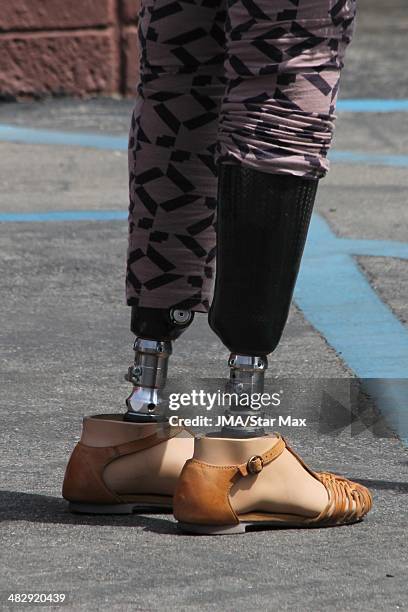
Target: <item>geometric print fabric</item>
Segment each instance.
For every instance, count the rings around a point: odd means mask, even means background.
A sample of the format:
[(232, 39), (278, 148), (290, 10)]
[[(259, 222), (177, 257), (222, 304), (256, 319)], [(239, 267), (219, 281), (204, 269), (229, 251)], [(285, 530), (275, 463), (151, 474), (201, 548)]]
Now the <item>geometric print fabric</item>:
[(355, 13), (355, 0), (141, 0), (138, 26), (140, 57), (140, 74), (129, 139), (129, 234), (126, 285), (127, 304), (165, 308), (172, 306), (207, 312), (211, 298), (216, 252), (215, 224), (217, 193), (217, 167), (219, 163), (244, 164), (265, 172), (320, 178), (328, 171), (327, 155), (332, 140), (339, 80), (345, 51), (352, 37)]

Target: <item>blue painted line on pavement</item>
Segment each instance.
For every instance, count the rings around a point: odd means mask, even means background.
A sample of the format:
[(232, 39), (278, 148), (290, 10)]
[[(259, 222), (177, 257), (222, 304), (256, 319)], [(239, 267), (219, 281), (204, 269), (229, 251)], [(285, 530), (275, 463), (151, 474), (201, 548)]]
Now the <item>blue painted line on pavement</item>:
[[(17, 143), (32, 144), (74, 146), (96, 149), (107, 150), (127, 150), (128, 143), (125, 137), (87, 133), (62, 132), (32, 128), (23, 128), (15, 126), (0, 124), (0, 141)], [(336, 163), (359, 164), (401, 167), (408, 167), (408, 155), (400, 155), (378, 154), (353, 151), (337, 151), (335, 150), (330, 152), (329, 156), (330, 160)]]
[(351, 164), (361, 164), (379, 166), (408, 167), (408, 155), (371, 154), (370, 153), (350, 151), (338, 151), (334, 150), (329, 154), (329, 158), (332, 162)]
[[(365, 241), (337, 238), (322, 217), (315, 215), (312, 221), (309, 237), (295, 291), (295, 299), (308, 321), (319, 331), (359, 378), (371, 380), (363, 382), (381, 411), (402, 440), (408, 444), (408, 331), (377, 295), (353, 259), (354, 254), (372, 254), (368, 251), (369, 241)], [(374, 241), (374, 254), (380, 256), (382, 243), (385, 247), (383, 255), (388, 256), (408, 258), (407, 245), (398, 243)]]
[(378, 113), (401, 112), (408, 112), (408, 99), (340, 99), (337, 103), (337, 110), (342, 112), (365, 113)]
[(107, 150), (122, 150), (127, 149), (128, 141), (127, 137), (80, 132), (54, 131), (52, 130), (21, 127), (11, 125), (0, 124), (0, 141), (29, 144), (57, 145), (74, 146)]
[(118, 211), (108, 210), (106, 211), (100, 210), (94, 211), (55, 211), (32, 213), (0, 213), (0, 223), (9, 222), (48, 222), (71, 221), (100, 221), (123, 220), (127, 219), (128, 213), (123, 211)]
[(336, 251), (340, 251), (346, 253), (351, 253), (355, 256), (365, 256), (390, 257), (408, 259), (408, 243), (399, 242), (397, 241), (374, 240), (351, 239), (342, 237), (342, 238), (336, 241), (334, 247)]

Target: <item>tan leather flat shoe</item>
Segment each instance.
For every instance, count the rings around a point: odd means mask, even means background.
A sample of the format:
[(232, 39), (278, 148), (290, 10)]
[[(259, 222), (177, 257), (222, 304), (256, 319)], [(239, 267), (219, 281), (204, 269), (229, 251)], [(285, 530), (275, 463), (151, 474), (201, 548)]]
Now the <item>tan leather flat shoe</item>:
[(96, 415), (84, 419), (82, 436), (72, 453), (66, 469), (62, 492), (63, 497), (70, 502), (69, 509), (74, 512), (104, 514), (124, 514), (150, 509), (171, 510), (174, 492), (179, 475), (186, 460), (192, 456), (194, 439), (191, 434), (179, 427), (171, 427), (167, 425), (130, 423), (123, 420), (123, 415)]
[[(251, 527), (327, 527), (354, 523), (361, 520), (372, 507), (372, 495), (364, 486), (328, 472), (313, 472), (287, 444), (283, 437), (276, 433), (276, 438), (263, 438), (263, 445), (269, 444), (269, 449), (258, 455), (253, 455), (244, 463), (236, 465), (215, 465), (193, 458), (187, 461), (180, 476), (174, 498), (174, 514), (179, 523), (179, 527), (186, 532), (208, 534), (225, 534), (242, 533)], [(328, 501), (323, 503), (324, 509), (315, 516), (306, 516), (298, 512), (265, 512), (265, 506), (272, 505), (265, 495), (265, 485), (260, 485), (261, 495), (253, 492), (264, 468), (273, 471), (274, 466), (266, 467), (280, 457), (286, 448), (292, 456), (285, 459), (286, 463), (293, 463), (293, 456), (308, 474), (307, 479), (311, 476), (322, 484), (326, 490)], [(234, 508), (235, 499), (230, 499), (235, 486), (240, 488), (241, 504), (251, 511), (237, 512)], [(290, 490), (292, 483), (285, 481), (282, 491)], [(245, 495), (252, 496), (250, 504), (245, 503)], [(281, 507), (286, 505), (280, 500)], [(299, 470), (299, 464), (294, 467)]]

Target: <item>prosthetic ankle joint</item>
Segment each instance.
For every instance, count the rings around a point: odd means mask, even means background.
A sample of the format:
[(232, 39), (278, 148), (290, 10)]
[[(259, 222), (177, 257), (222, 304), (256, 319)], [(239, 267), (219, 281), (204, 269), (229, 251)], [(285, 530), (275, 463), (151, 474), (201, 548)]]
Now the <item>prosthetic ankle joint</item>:
[(132, 307), (131, 329), (137, 336), (134, 345), (135, 357), (134, 364), (130, 367), (125, 378), (134, 385), (133, 391), (126, 401), (127, 409), (125, 420), (140, 422), (155, 422), (161, 419), (166, 405), (163, 395), (163, 390), (166, 384), (169, 358), (172, 353), (172, 341), (179, 337), (184, 330), (190, 325), (194, 317), (194, 312), (174, 308), (168, 309), (160, 309)]

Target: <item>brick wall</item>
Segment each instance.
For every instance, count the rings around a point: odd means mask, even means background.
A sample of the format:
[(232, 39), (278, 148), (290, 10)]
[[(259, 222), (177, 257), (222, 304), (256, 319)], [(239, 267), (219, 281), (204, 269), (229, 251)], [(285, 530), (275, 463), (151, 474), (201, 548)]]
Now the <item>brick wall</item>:
[(138, 0), (2, 0), (0, 15), (0, 98), (7, 99), (53, 95), (80, 95), (134, 94), (137, 77), (138, 60), (137, 53), (137, 22)]

